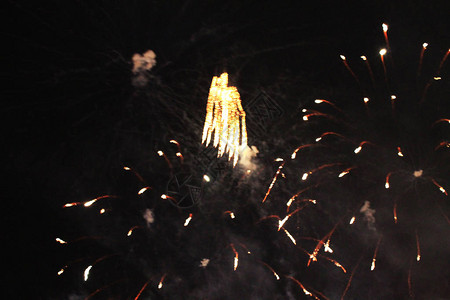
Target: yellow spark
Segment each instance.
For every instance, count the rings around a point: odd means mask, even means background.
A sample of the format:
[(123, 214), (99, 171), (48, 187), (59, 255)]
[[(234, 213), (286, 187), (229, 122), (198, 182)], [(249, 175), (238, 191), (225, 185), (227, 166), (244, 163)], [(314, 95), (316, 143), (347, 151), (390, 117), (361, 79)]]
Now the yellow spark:
[(382, 27), (383, 31), (386, 32), (388, 31), (388, 25), (384, 23), (383, 22)]
[(357, 154), (361, 151), (362, 147), (363, 146), (358, 146), (358, 147), (354, 149), (354, 153)]
[(344, 62), (346, 59), (347, 58), (343, 55), (340, 55), (340, 57)]
[(323, 103), (325, 101), (321, 99), (316, 99), (314, 102), (317, 104)]
[(423, 49), (426, 49), (428, 45), (428, 43), (424, 42), (426, 43), (423, 43), (422, 47), (423, 45)]
[(367, 60), (366, 56), (363, 55), (359, 57), (361, 58), (361, 59), (365, 61)]
[(305, 173), (303, 174), (301, 179), (304, 181), (308, 178), (309, 174), (310, 173)]
[(64, 270), (65, 272), (65, 268), (66, 267), (62, 268), (57, 272), (57, 273), (59, 277), (62, 273), (63, 275)]
[(329, 246), (330, 240), (328, 239), (326, 243), (324, 245), (324, 251), (329, 253), (333, 253), (333, 251)]
[(179, 143), (175, 140), (171, 140), (168, 142), (173, 143), (177, 145), (179, 145)]
[(403, 157), (403, 154), (400, 147), (397, 147), (398, 153), (397, 151), (398, 156)]
[(86, 207), (89, 207), (99, 199), (97, 198), (95, 199), (93, 199), (84, 203), (83, 205)]
[(129, 167), (125, 166), (124, 165), (123, 169), (128, 171), (131, 170)]
[(237, 162), (239, 154), (239, 150), (247, 145), (247, 135), (245, 119), (246, 114), (242, 107), (239, 93), (236, 87), (232, 86), (228, 86), (228, 73), (223, 73), (218, 77), (214, 75), (211, 85), (207, 102), (205, 122), (202, 137), (202, 143), (206, 143), (206, 147), (210, 143), (214, 133), (213, 143), (214, 147), (218, 148), (218, 157), (222, 157), (226, 152), (230, 161), (233, 157), (233, 167)]
[(355, 216), (353, 216), (350, 221), (349, 224), (352, 225), (355, 221)]
[(232, 220), (233, 218), (234, 220), (235, 216), (233, 212), (231, 212), (229, 213), (229, 214)]
[(166, 274), (164, 274), (161, 279), (158, 285), (158, 289), (161, 289), (163, 286), (163, 282), (166, 276)]
[(101, 209), (100, 210), (100, 214), (103, 214), (107, 211), (103, 208)]
[(160, 150), (158, 150), (157, 153), (159, 156), (163, 156), (164, 154), (164, 152)]
[(364, 97), (363, 100), (365, 103), (368, 103), (370, 99), (368, 97)]
[(396, 95), (391, 95), (390, 99), (391, 97), (391, 100), (395, 100), (397, 98)]
[(166, 194), (162, 194), (161, 197), (163, 199), (167, 199), (168, 196)]
[(436, 81), (443, 79), (439, 76), (437, 76), (432, 78)]
[(210, 182), (210, 177), (206, 174), (203, 175), (203, 180), (207, 182)]
[(379, 53), (381, 56), (384, 56), (387, 52), (388, 51), (384, 48), (380, 50)]

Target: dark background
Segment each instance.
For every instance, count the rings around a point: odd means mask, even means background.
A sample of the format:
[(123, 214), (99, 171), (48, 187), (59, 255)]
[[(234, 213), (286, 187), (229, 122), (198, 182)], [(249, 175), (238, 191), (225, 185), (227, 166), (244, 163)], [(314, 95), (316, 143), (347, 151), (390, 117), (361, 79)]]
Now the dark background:
[[(402, 4), (390, 1), (230, 1), (49, 1), (40, 2), (8, 1), (2, 11), (2, 104), (3, 171), (2, 198), (4, 227), (3, 244), (7, 248), (5, 272), (12, 272), (5, 293), (12, 299), (79, 299), (74, 296), (94, 291), (98, 286), (80, 290), (81, 275), (60, 279), (55, 273), (73, 257), (96, 256), (90, 245), (63, 249), (53, 240), (58, 236), (66, 236), (73, 240), (78, 236), (100, 234), (102, 229), (90, 227), (92, 215), (86, 216), (82, 210), (64, 211), (62, 205), (69, 202), (85, 201), (99, 195), (133, 190), (136, 180), (123, 175), (122, 166), (131, 165), (143, 175), (150, 184), (163, 190), (169, 176), (166, 165), (156, 156), (155, 150), (170, 148), (169, 139), (177, 139), (184, 148), (187, 158), (194, 158), (200, 143), (200, 132), (211, 77), (227, 70), (233, 84), (238, 87), (244, 106), (263, 90), (283, 108), (283, 118), (255, 142), (260, 150), (260, 163), (265, 163), (260, 192), (264, 194), (275, 168), (271, 160), (290, 151), (282, 150), (282, 144), (295, 148), (286, 132), (298, 121), (298, 110), (316, 98), (344, 94), (355, 84), (339, 58), (339, 53), (356, 62), (364, 53), (375, 66), (378, 62), (377, 51), (385, 45), (380, 24), (388, 22), (392, 56), (416, 66), (422, 43), (428, 41), (430, 62), (434, 68), (450, 45), (450, 3), (446, 1), (408, 1)], [(157, 64), (148, 75), (149, 83), (143, 87), (132, 86), (131, 56), (149, 49), (156, 53)], [(399, 291), (385, 294), (384, 299), (408, 298), (407, 289), (396, 287), (407, 278), (402, 274), (401, 280), (392, 279), (392, 286), (378, 285), (369, 279), (360, 281), (360, 294), (382, 300), (381, 295), (366, 286)], [(449, 295), (448, 272), (443, 274), (444, 265), (428, 272), (441, 274), (421, 284), (423, 291), (427, 285), (432, 286), (429, 299), (443, 299)], [(309, 282), (319, 291), (326, 280), (322, 270)], [(218, 288), (217, 294), (227, 300), (235, 297)], [(443, 250), (441, 263), (449, 264), (447, 248)], [(198, 297), (203, 299), (220, 299), (211, 292)], [(155, 292), (155, 298), (177, 299), (175, 295), (159, 295)], [(340, 282), (338, 296), (327, 295), (332, 299), (338, 298), (346, 282)], [(304, 296), (291, 287), (295, 300)], [(444, 90), (448, 92), (448, 81), (442, 73)], [(167, 248), (161, 247), (168, 260), (172, 259)], [(189, 292), (191, 288), (181, 285), (180, 290)], [(259, 274), (246, 274), (245, 281)], [(442, 109), (448, 111), (448, 104), (441, 102)], [(383, 74), (379, 64), (373, 71)], [(401, 68), (393, 77), (404, 73)], [(270, 298), (273, 289), (264, 296)], [(320, 227), (320, 220), (313, 226)], [(387, 271), (387, 278), (394, 273)]]

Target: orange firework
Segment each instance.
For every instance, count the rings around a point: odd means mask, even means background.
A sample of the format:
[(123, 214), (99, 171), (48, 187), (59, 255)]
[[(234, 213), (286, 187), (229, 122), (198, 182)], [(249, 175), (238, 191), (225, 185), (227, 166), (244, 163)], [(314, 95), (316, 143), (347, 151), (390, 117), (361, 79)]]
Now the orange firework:
[(227, 153), (230, 161), (233, 157), (233, 167), (237, 162), (240, 150), (247, 146), (247, 135), (245, 119), (245, 112), (242, 107), (239, 93), (236, 87), (232, 86), (228, 86), (228, 73), (223, 73), (218, 77), (214, 75), (210, 88), (206, 110), (206, 115), (202, 138), (202, 143), (206, 142), (206, 146), (210, 144), (214, 131), (213, 145), (218, 148), (218, 158)]

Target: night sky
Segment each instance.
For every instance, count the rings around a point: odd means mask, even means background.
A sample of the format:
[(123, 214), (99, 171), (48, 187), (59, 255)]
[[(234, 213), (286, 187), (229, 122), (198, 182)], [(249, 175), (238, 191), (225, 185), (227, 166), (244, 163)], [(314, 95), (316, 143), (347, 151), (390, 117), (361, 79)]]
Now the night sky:
[[(234, 1), (8, 1), (2, 12), (2, 124), (4, 180), (2, 185), (3, 243), (6, 249), (4, 273), (10, 274), (2, 293), (5, 299), (137, 299), (184, 299), (340, 299), (345, 294), (344, 299), (450, 299), (450, 199), (445, 193), (450, 192), (450, 122), (450, 59), (440, 65), (450, 46), (450, 1), (407, 1), (401, 5), (393, 1)], [(248, 145), (259, 149), (249, 164), (233, 167), (225, 158), (217, 159), (213, 148), (201, 146), (201, 135), (211, 78), (226, 71), (231, 84), (237, 88), (247, 115)], [(151, 50), (156, 54), (156, 66), (133, 72), (133, 56)], [(383, 65), (378, 51), (387, 47), (381, 24), (388, 24), (389, 47)], [(81, 205), (63, 208), (66, 203), (81, 203), (106, 195), (88, 208)], [(300, 208), (278, 232), (278, 220)], [(307, 262), (319, 242), (323, 242), (316, 261)], [(266, 202), (262, 202), (277, 171), (281, 169)], [(288, 213), (285, 204), (294, 194), (298, 195)], [(422, 43), (429, 43), (419, 68)], [(372, 78), (361, 56), (366, 55), (373, 73)], [(83, 273), (92, 264), (90, 278), (84, 282)], [(179, 189), (173, 185), (188, 179), (190, 184)], [(307, 145), (291, 160), (291, 153), (301, 145)], [(328, 238), (334, 253), (323, 252)], [(232, 270), (236, 252), (240, 258), (237, 270)], [(327, 99), (330, 103), (315, 104), (314, 99)], [(295, 246), (283, 230), (287, 230), (297, 242)], [(345, 55), (351, 73), (338, 55)], [(376, 269), (369, 270), (376, 252)], [(161, 199), (161, 194), (173, 195), (173, 199)], [(311, 172), (307, 180), (300, 180), (304, 173)], [(190, 213), (192, 218), (188, 226), (183, 226)], [(307, 122), (302, 119), (305, 114), (312, 114)], [(391, 187), (385, 187), (388, 173)], [(353, 152), (363, 142), (360, 153)], [(365, 106), (362, 97), (371, 98)], [(58, 244), (57, 237), (69, 243)], [(346, 274), (334, 261), (346, 268)]]

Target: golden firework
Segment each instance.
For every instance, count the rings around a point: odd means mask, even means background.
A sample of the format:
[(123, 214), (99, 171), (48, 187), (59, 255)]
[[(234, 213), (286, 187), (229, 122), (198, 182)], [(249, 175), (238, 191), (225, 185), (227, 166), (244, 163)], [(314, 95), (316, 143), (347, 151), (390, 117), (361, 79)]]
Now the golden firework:
[(219, 77), (215, 76), (213, 77), (208, 97), (205, 121), (202, 138), (202, 143), (206, 142), (206, 146), (209, 145), (213, 135), (213, 146), (218, 148), (218, 157), (222, 157), (226, 152), (230, 161), (233, 157), (233, 167), (237, 162), (239, 154), (239, 150), (247, 146), (247, 136), (245, 120), (245, 112), (241, 104), (240, 95), (236, 87), (232, 86), (228, 86), (228, 73), (222, 73)]

